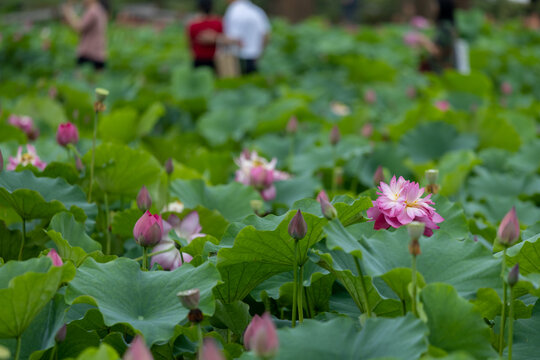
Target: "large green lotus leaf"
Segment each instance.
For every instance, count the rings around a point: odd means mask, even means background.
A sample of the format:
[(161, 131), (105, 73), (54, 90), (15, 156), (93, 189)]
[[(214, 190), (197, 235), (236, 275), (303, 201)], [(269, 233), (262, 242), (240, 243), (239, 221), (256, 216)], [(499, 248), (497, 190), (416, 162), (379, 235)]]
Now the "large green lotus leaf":
[(47, 97), (25, 96), (19, 100), (12, 112), (15, 114), (31, 116), (35, 120), (42, 120), (48, 124), (52, 128), (56, 129), (59, 124), (62, 123), (67, 122), (67, 118), (63, 109), (58, 102)]
[[(101, 190), (113, 195), (124, 195), (128, 197), (135, 197), (143, 185), (150, 186), (158, 181), (163, 170), (161, 164), (153, 157), (148, 153), (143, 150), (136, 150), (124, 145), (105, 143), (96, 148), (95, 159), (95, 179)], [(90, 167), (91, 157), (91, 151), (88, 151), (83, 158), (86, 165)]]
[(491, 80), (485, 75), (479, 72), (473, 72), (467, 75), (462, 75), (455, 71), (446, 71), (441, 79), (441, 81), (448, 90), (459, 92), (464, 92), (476, 95), (482, 97), (486, 97), (490, 95), (493, 87)]
[(20, 336), (53, 297), (62, 282), (70, 281), (75, 274), (75, 268), (70, 263), (60, 267), (54, 267), (51, 260), (47, 258), (34, 259), (23, 262), (10, 261), (0, 268), (0, 317), (2, 321), (0, 325), (0, 338), (11, 338)]
[(208, 186), (201, 180), (176, 180), (171, 183), (171, 195), (178, 197), (186, 207), (191, 209), (200, 205), (211, 210), (216, 210), (222, 214), (225, 219), (231, 222), (240, 220), (253, 213), (250, 203), (250, 201), (260, 198), (254, 189), (235, 182), (232, 182), (226, 185)]
[[(229, 303), (237, 300), (241, 300), (246, 296), (260, 283), (274, 275), (292, 270), (294, 262), (294, 241), (288, 233), (288, 225), (295, 212), (291, 210), (281, 222), (278, 227), (272, 230), (258, 230), (253, 226), (246, 226), (236, 235), (233, 248), (222, 248), (218, 253), (217, 266), (221, 273), (224, 284), (216, 288), (216, 293), (224, 302)], [(308, 229), (306, 237), (298, 242), (299, 264), (306, 263), (309, 248), (322, 239), (322, 228), (327, 221), (310, 214), (303, 214)]]
[(172, 71), (171, 82), (171, 93), (180, 99), (187, 100), (206, 98), (210, 97), (213, 90), (213, 77), (211, 71), (207, 69), (198, 69), (194, 70), (187, 66), (178, 66)]
[[(0, 123), (0, 142), (6, 142), (10, 140), (14, 140), (19, 144), (23, 144), (27, 142), (27, 137), (23, 131), (18, 128), (14, 126), (2, 123)], [(5, 157), (5, 152), (4, 155)]]
[(249, 305), (239, 300), (229, 304), (216, 300), (216, 311), (214, 315), (210, 320), (213, 326), (223, 329), (229, 329), (239, 336), (243, 334), (250, 321)]
[(77, 357), (77, 360), (115, 360), (120, 359), (119, 355), (114, 348), (107, 344), (103, 343), (97, 348), (88, 348)]
[(0, 175), (0, 204), (10, 206), (23, 218), (27, 220), (38, 218), (49, 218), (58, 212), (66, 210), (72, 212), (77, 220), (84, 221), (87, 217), (91, 219), (95, 218), (97, 210), (94, 204), (87, 203), (85, 193), (78, 187), (67, 184), (64, 179), (38, 178), (29, 170), (19, 172), (3, 171)]
[(461, 206), (457, 203), (449, 201), (446, 197), (440, 195), (436, 195), (431, 198), (436, 204), (435, 206), (438, 213), (444, 218), (443, 222), (438, 224), (441, 228), (436, 233), (444, 232), (451, 236), (454, 239), (463, 239), (467, 237), (469, 233), (469, 231), (467, 219)]
[(517, 197), (523, 194), (528, 195), (532, 195), (540, 192), (539, 184), (538, 183), (533, 175), (526, 176), (509, 173), (498, 173), (490, 172), (479, 166), (476, 170), (476, 176), (471, 178), (468, 183), (467, 190), (470, 195), (471, 196), (476, 199), (487, 199), (493, 196), (506, 197)]
[(427, 285), (420, 293), (421, 300), (424, 306), (424, 310), (428, 318), (429, 336), (429, 340), (430, 344), (448, 352), (457, 351), (466, 351), (477, 359), (487, 359), (495, 356), (495, 352), (492, 347), (490, 341), (490, 329), (483, 320), (480, 314), (474, 310), (474, 306), (466, 300), (459, 297), (458, 293), (451, 285), (439, 283)]
[(276, 198), (272, 201), (273, 203), (284, 204), (290, 207), (296, 201), (304, 198), (313, 196), (316, 190), (320, 188), (321, 186), (320, 182), (315, 178), (310, 176), (302, 176), (298, 177), (294, 177), (290, 179), (276, 182), (275, 184), (276, 190)]
[(477, 137), (471, 134), (459, 134), (455, 127), (449, 124), (442, 122), (427, 122), (419, 125), (414, 129), (404, 134), (400, 141), (402, 149), (411, 157), (414, 162), (420, 163), (440, 158), (446, 153), (451, 151), (465, 149), (474, 149), (477, 144)]
[(212, 110), (223, 110), (228, 108), (249, 106), (258, 108), (267, 104), (271, 101), (270, 91), (251, 85), (251, 84), (232, 90), (226, 90), (220, 91), (213, 95), (209, 102), (209, 108)]
[(55, 161), (47, 164), (47, 166), (42, 172), (38, 171), (34, 173), (38, 177), (58, 178), (59, 177), (63, 178), (70, 184), (75, 185), (79, 180), (79, 173), (74, 164), (71, 164)]
[(471, 170), (481, 162), (473, 151), (462, 150), (460, 151), (454, 151), (446, 154), (440, 159), (438, 167), (440, 172), (440, 194), (447, 196), (455, 194), (460, 190)]
[(63, 342), (57, 344), (57, 353), (59, 359), (74, 358), (84, 351), (86, 349), (90, 347), (96, 347), (100, 345), (100, 337), (95, 330), (86, 330), (74, 322), (67, 325), (66, 338)]
[(198, 120), (197, 125), (198, 130), (210, 145), (215, 146), (223, 145), (230, 139), (237, 142), (241, 140), (247, 132), (253, 130), (256, 125), (256, 111), (251, 108), (230, 108), (206, 113)]
[(361, 159), (359, 174), (359, 179), (366, 187), (373, 187), (373, 176), (378, 166), (382, 166), (390, 171), (391, 174), (401, 175), (407, 178), (411, 175), (411, 171), (404, 165), (406, 155), (399, 151), (396, 144), (389, 142), (379, 143), (374, 146), (372, 151)]
[(479, 133), (480, 142), (479, 146), (482, 148), (496, 147), (512, 151), (517, 151), (521, 144), (520, 135), (512, 125), (504, 118), (495, 114), (497, 113), (487, 112), (482, 118), (478, 126), (481, 130)]
[(288, 98), (282, 97), (272, 102), (257, 112), (256, 125), (255, 133), (258, 135), (271, 132), (277, 132), (285, 129), (287, 123), (291, 116), (301, 116), (307, 113), (307, 104), (306, 100), (297, 98)]
[(278, 165), (286, 164), (290, 159), (291, 151), (294, 150), (294, 154), (302, 153), (308, 149), (313, 147), (313, 145), (317, 140), (320, 134), (301, 131), (303, 136), (290, 136), (284, 137), (284, 136), (272, 133), (266, 134), (253, 141), (253, 146), (268, 158), (272, 158), (274, 157), (278, 159)]
[[(521, 319), (514, 322), (514, 337), (512, 351), (512, 359), (521, 360), (533, 359), (537, 357), (540, 352), (540, 301), (537, 301), (533, 309), (532, 316), (530, 319)], [(504, 357), (508, 356), (508, 348), (505, 348)]]
[(194, 288), (198, 288), (201, 293), (200, 310), (211, 315), (214, 311), (214, 304), (212, 289), (219, 281), (219, 274), (214, 265), (207, 263), (195, 268), (188, 264), (170, 272), (157, 271), (145, 272), (141, 271), (138, 263), (130, 259), (120, 258), (110, 262), (102, 264), (97, 263), (94, 259), (88, 258), (77, 271), (77, 277), (70, 283), (66, 292), (66, 300), (69, 304), (80, 302), (94, 303), (102, 313), (106, 325), (111, 326), (118, 323), (127, 324), (143, 334), (147, 344), (151, 345), (157, 342), (167, 341), (173, 335), (175, 326), (187, 316), (189, 310), (183, 307), (176, 296), (177, 292)]
[(117, 109), (99, 118), (98, 132), (100, 140), (126, 144), (136, 139), (137, 125), (137, 111), (131, 107), (126, 107)]
[(19, 255), (20, 247), (22, 239), (22, 235), (21, 231), (17, 230), (12, 230), (8, 229), (4, 221), (0, 221), (0, 257), (5, 261), (13, 260), (17, 260)]
[[(55, 336), (60, 329), (64, 324), (64, 316), (67, 309), (63, 296), (57, 294), (41, 311), (34, 319), (23, 334), (21, 341), (21, 358), (28, 359), (33, 352), (43, 353), (45, 349), (52, 347), (55, 343)], [(0, 344), (7, 346), (14, 354), (16, 349), (16, 339), (0, 340)]]
[(50, 225), (50, 229), (54, 230), (62, 234), (63, 238), (67, 240), (71, 246), (77, 246), (88, 252), (99, 250), (101, 250), (101, 244), (94, 240), (85, 233), (84, 225), (76, 221), (72, 214), (66, 212), (62, 212), (56, 214), (51, 220)]
[[(370, 197), (362, 196), (356, 199), (345, 195), (343, 196), (338, 196), (332, 199), (331, 203), (336, 209), (338, 213), (338, 218), (340, 222), (346, 226), (353, 224), (362, 220), (364, 211), (373, 206)], [(323, 216), (320, 203), (314, 199), (302, 199), (293, 204), (292, 209), (300, 209), (303, 213), (306, 212), (322, 217)]]
[(150, 133), (159, 120), (166, 112), (164, 105), (160, 102), (155, 102), (151, 104), (141, 116), (138, 122), (137, 131), (137, 136), (140, 137), (144, 136)]
[(526, 144), (520, 148), (520, 150), (513, 156), (509, 162), (510, 166), (518, 171), (529, 173), (533, 173), (537, 171), (540, 167), (540, 160), (538, 154), (540, 151), (540, 140), (538, 139), (533, 142)]
[(340, 317), (324, 323), (313, 320), (306, 320), (303, 325), (294, 328), (284, 328), (277, 330), (280, 342), (280, 347), (277, 358), (281, 360), (290, 359), (357, 359), (362, 360), (387, 358), (409, 360), (417, 360), (427, 349), (427, 327), (419, 320), (410, 315), (392, 319), (376, 318), (368, 319), (359, 333), (353, 319)]
[(522, 201), (517, 198), (513, 198), (494, 194), (483, 201), (466, 202), (464, 206), (468, 213), (472, 215), (480, 214), (484, 216), (487, 220), (493, 224), (498, 224), (512, 207), (515, 207), (520, 224), (530, 226), (536, 223), (540, 217), (540, 208), (530, 201)]
[(536, 235), (517, 244), (511, 247), (507, 251), (507, 264), (512, 266), (519, 262), (519, 268), (520, 274), (525, 275), (536, 273), (540, 273), (540, 234), (536, 234)]

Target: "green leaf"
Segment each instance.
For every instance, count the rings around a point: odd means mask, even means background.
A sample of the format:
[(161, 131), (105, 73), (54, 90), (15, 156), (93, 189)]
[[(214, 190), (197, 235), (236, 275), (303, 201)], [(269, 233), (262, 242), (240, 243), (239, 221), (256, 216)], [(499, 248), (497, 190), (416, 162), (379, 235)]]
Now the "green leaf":
[(118, 108), (107, 114), (103, 115), (99, 118), (98, 131), (100, 140), (127, 144), (128, 143), (136, 139), (137, 125), (137, 112), (133, 107)]
[(171, 183), (171, 194), (179, 198), (187, 208), (193, 209), (199, 205), (203, 206), (210, 210), (216, 210), (224, 216), (226, 220), (231, 222), (240, 220), (253, 213), (250, 203), (251, 200), (260, 198), (253, 188), (245, 186), (236, 182), (232, 182), (226, 185), (208, 186), (201, 180), (176, 180)]
[(0, 256), (4, 261), (13, 260), (17, 260), (20, 249), (22, 239), (22, 235), (21, 231), (17, 230), (9, 230), (3, 221), (0, 221)]
[(166, 111), (164, 105), (160, 102), (153, 102), (147, 109), (140, 118), (138, 122), (137, 131), (137, 137), (141, 137), (149, 134), (157, 123), (160, 118), (164, 115)]
[(464, 299), (459, 297), (458, 293), (451, 285), (438, 283), (428, 285), (419, 293), (424, 306), (424, 310), (428, 318), (429, 336), (429, 343), (448, 352), (457, 351), (466, 351), (471, 355), (478, 359), (487, 359), (495, 356), (495, 352), (491, 346), (490, 339), (490, 329), (483, 320), (480, 314), (474, 310), (474, 306)]
[(63, 179), (37, 178), (29, 169), (21, 172), (17, 172), (5, 171), (0, 174), (0, 204), (12, 207), (22, 218), (27, 220), (38, 218), (51, 218), (55, 213), (66, 210), (72, 212), (77, 220), (82, 221), (88, 217), (92, 219), (96, 216), (97, 210), (94, 204), (88, 204), (84, 193), (79, 187), (70, 185)]
[(256, 124), (256, 113), (254, 109), (250, 108), (230, 108), (228, 109), (222, 109), (218, 111), (214, 111), (208, 112), (201, 117), (197, 123), (197, 129), (211, 146), (217, 146), (225, 144), (230, 139), (237, 142), (241, 140), (247, 132), (253, 130)]
[(173, 334), (175, 325), (187, 316), (189, 310), (182, 306), (176, 296), (177, 291), (199, 288), (201, 293), (200, 310), (211, 315), (214, 311), (214, 303), (211, 289), (219, 282), (219, 274), (212, 264), (206, 263), (196, 268), (188, 264), (184, 265), (172, 272), (141, 272), (138, 262), (123, 257), (104, 264), (97, 263), (92, 259), (87, 259), (78, 270), (75, 279), (70, 283), (66, 292), (66, 301), (71, 304), (75, 302), (95, 303), (103, 315), (105, 324), (109, 326), (120, 323), (129, 325), (134, 329), (142, 333), (148, 345), (160, 342), (167, 341)]
[(12, 112), (15, 114), (29, 116), (35, 120), (41, 120), (48, 124), (51, 128), (56, 129), (59, 124), (62, 123), (67, 122), (67, 118), (63, 109), (58, 102), (47, 97), (25, 96), (20, 99), (15, 106)]
[[(537, 301), (533, 309), (532, 316), (530, 319), (521, 319), (514, 322), (514, 337), (512, 351), (513, 359), (532, 359), (536, 357), (540, 351), (540, 301)], [(506, 348), (504, 352), (506, 357), (508, 354), (508, 348)]]
[(521, 275), (527, 275), (533, 273), (540, 273), (540, 234), (538, 234), (517, 244), (509, 248), (507, 252), (507, 258), (506, 260), (507, 264), (512, 266), (519, 262), (519, 270)]
[(110, 346), (104, 343), (97, 348), (88, 348), (82, 353), (77, 357), (77, 360), (116, 360), (120, 358), (116, 351)]
[(212, 325), (218, 328), (231, 330), (236, 334), (240, 336), (243, 334), (250, 321), (251, 317), (249, 313), (249, 305), (238, 300), (229, 304), (216, 300), (216, 311), (214, 315), (210, 320)]
[(101, 244), (94, 240), (86, 234), (83, 224), (77, 222), (71, 213), (63, 212), (57, 214), (51, 219), (50, 228), (62, 234), (63, 238), (68, 240), (69, 244), (72, 246), (77, 246), (88, 252), (99, 250), (101, 250)]
[(320, 182), (315, 178), (308, 176), (302, 176), (300, 177), (296, 177), (286, 180), (275, 182), (274, 184), (276, 188), (276, 198), (271, 202), (275, 203), (284, 204), (291, 207), (295, 201), (308, 197), (312, 197), (316, 190), (320, 188), (321, 186)]
[(54, 267), (51, 260), (47, 258), (41, 258), (20, 262), (11, 261), (0, 267), (0, 317), (2, 321), (0, 325), (0, 338), (7, 337), (18, 337), (23, 333), (33, 320), (54, 296), (61, 283), (71, 280), (75, 274), (74, 265), (68, 264), (61, 267)]
[(277, 356), (279, 360), (308, 358), (313, 360), (324, 359), (375, 359), (390, 358), (408, 360), (417, 360), (427, 349), (427, 328), (422, 322), (410, 315), (394, 319), (374, 318), (368, 319), (360, 332), (356, 331), (356, 324), (349, 318), (337, 318), (324, 323), (313, 320), (306, 320), (303, 325), (293, 328), (284, 328), (277, 330), (280, 342), (280, 348)]
[(440, 173), (440, 186), (441, 184), (440, 194), (446, 196), (456, 194), (462, 187), (467, 177), (473, 168), (482, 162), (480, 161), (473, 151), (462, 150), (460, 151), (455, 151), (445, 154), (440, 160), (438, 165)]

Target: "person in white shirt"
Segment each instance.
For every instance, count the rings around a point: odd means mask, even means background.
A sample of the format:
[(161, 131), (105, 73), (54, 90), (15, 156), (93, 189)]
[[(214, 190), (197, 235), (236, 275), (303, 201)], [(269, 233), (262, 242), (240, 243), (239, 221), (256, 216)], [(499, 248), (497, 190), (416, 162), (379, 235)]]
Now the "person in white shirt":
[(268, 42), (271, 27), (268, 18), (263, 10), (249, 0), (228, 0), (229, 5), (224, 17), (224, 32), (226, 37), (238, 41), (241, 45), (234, 50), (235, 55), (240, 59), (241, 68), (243, 74), (248, 74), (257, 71), (257, 62)]

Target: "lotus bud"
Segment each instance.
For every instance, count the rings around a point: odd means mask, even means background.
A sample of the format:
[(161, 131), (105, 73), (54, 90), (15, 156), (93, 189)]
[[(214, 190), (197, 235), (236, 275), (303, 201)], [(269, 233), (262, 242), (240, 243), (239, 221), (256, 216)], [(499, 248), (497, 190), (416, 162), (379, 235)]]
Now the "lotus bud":
[(198, 360), (225, 360), (225, 358), (223, 354), (216, 344), (215, 340), (211, 338), (207, 338), (205, 339), (204, 340), (203, 345), (198, 357)]
[(140, 246), (147, 247), (152, 247), (156, 245), (161, 240), (163, 232), (163, 227), (162, 220), (161, 216), (157, 214), (153, 215), (148, 211), (146, 211), (137, 222), (134, 227), (133, 231), (133, 235), (135, 240)]
[(168, 175), (170, 175), (172, 174), (174, 170), (174, 166), (172, 158), (168, 158), (166, 162), (165, 163), (165, 170)]
[(52, 260), (53, 266), (59, 267), (63, 265), (63, 262), (61, 258), (55, 249), (51, 249), (47, 255), (47, 257), (48, 257)]
[(300, 209), (298, 209), (296, 213), (292, 219), (291, 220), (288, 227), (288, 232), (291, 237), (297, 241), (300, 240), (306, 236), (307, 232), (307, 225), (304, 219)]
[(383, 182), (385, 181), (384, 170), (383, 172), (383, 167), (379, 165), (376, 170), (373, 177), (373, 182), (375, 186), (379, 186), (381, 182)]
[(67, 327), (65, 323), (58, 331), (55, 336), (55, 339), (57, 343), (60, 343), (64, 341), (66, 337), (67, 329)]
[(449, 110), (450, 108), (450, 103), (446, 100), (440, 100), (435, 103), (435, 107), (441, 111), (441, 112), (445, 112)]
[(77, 127), (71, 122), (59, 124), (56, 135), (56, 139), (58, 144), (65, 147), (69, 144), (76, 145), (79, 140), (79, 135)]
[(183, 306), (191, 310), (193, 309), (197, 309), (199, 304), (200, 298), (200, 293), (199, 289), (191, 289), (189, 290), (181, 291), (177, 293), (177, 297), (178, 297)]
[(519, 279), (519, 265), (517, 262), (516, 265), (510, 269), (507, 280), (509, 286), (511, 287), (515, 286)]
[(80, 172), (82, 172), (84, 169), (85, 168), (83, 163), (82, 162), (81, 158), (79, 156), (75, 155), (76, 160), (75, 161), (76, 169)]
[(501, 92), (505, 95), (510, 95), (513, 91), (512, 85), (508, 82), (503, 82), (501, 85)]
[(361, 131), (361, 135), (366, 138), (370, 138), (373, 134), (374, 130), (373, 124), (369, 123), (365, 123), (362, 127)]
[(105, 89), (101, 88), (96, 88), (95, 90), (96, 98), (97, 102), (101, 102), (100, 103), (104, 102), (109, 94), (109, 91)]
[(333, 146), (334, 146), (338, 144), (340, 140), (341, 136), (340, 131), (337, 125), (334, 125), (330, 133), (330, 138), (329, 136), (330, 142)]
[(324, 199), (327, 201), (329, 201), (329, 197), (328, 196), (324, 190), (321, 190), (317, 196), (317, 198), (316, 198), (319, 203)]
[(415, 87), (411, 86), (409, 86), (406, 90), (406, 94), (408, 98), (413, 99), (415, 98), (417, 93)]
[(141, 335), (137, 335), (134, 339), (125, 353), (122, 359), (125, 360), (153, 360), (153, 357), (150, 351), (146, 345), (144, 340)]
[(145, 211), (149, 210), (152, 204), (152, 200), (150, 195), (145, 185), (140, 190), (137, 196), (136, 201), (138, 207), (141, 211)]
[(520, 231), (519, 223), (516, 212), (515, 207), (513, 207), (504, 217), (501, 222), (498, 229), (497, 234), (500, 243), (507, 247), (512, 245), (519, 239)]
[(244, 344), (247, 349), (252, 351), (259, 357), (264, 358), (273, 357), (278, 350), (279, 344), (276, 328), (269, 314), (270, 313), (264, 313), (262, 317), (256, 315), (246, 329), (244, 336)]
[(439, 190), (439, 186), (437, 183), (439, 172), (437, 169), (430, 169), (425, 171), (425, 176), (428, 183), (426, 187), (427, 194), (428, 193), (430, 193), (437, 194)]
[(292, 116), (289, 120), (287, 124), (286, 129), (287, 133), (292, 134), (296, 133), (298, 129), (298, 124), (299, 126), (298, 119), (295, 117), (297, 116)]
[(320, 202), (321, 206), (321, 210), (323, 214), (326, 219), (331, 220), (332, 220), (338, 217), (337, 211), (333, 205), (326, 199), (322, 198)]
[(250, 201), (250, 205), (252, 209), (255, 213), (259, 213), (263, 208), (264, 204), (263, 201), (255, 199)]
[(372, 104), (376, 102), (377, 100), (377, 96), (374, 90), (370, 89), (371, 90), (367, 90), (364, 96), (364, 99), (367, 103)]

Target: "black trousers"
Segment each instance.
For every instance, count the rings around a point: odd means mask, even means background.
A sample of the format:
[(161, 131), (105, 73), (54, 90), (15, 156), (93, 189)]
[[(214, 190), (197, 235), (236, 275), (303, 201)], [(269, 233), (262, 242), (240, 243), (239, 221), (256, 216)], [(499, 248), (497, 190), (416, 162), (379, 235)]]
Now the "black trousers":
[(216, 68), (215, 63), (213, 59), (194, 59), (193, 64), (194, 68), (202, 67), (206, 66), (212, 68), (215, 72)]
[(240, 59), (240, 66), (242, 74), (248, 74), (252, 73), (257, 72), (257, 61), (254, 59)]
[(102, 61), (98, 61), (91, 59), (87, 57), (82, 56), (77, 58), (77, 64), (80, 65), (86, 64), (90, 64), (95, 68), (93, 69), (99, 70), (103, 69), (106, 67), (106, 63)]

